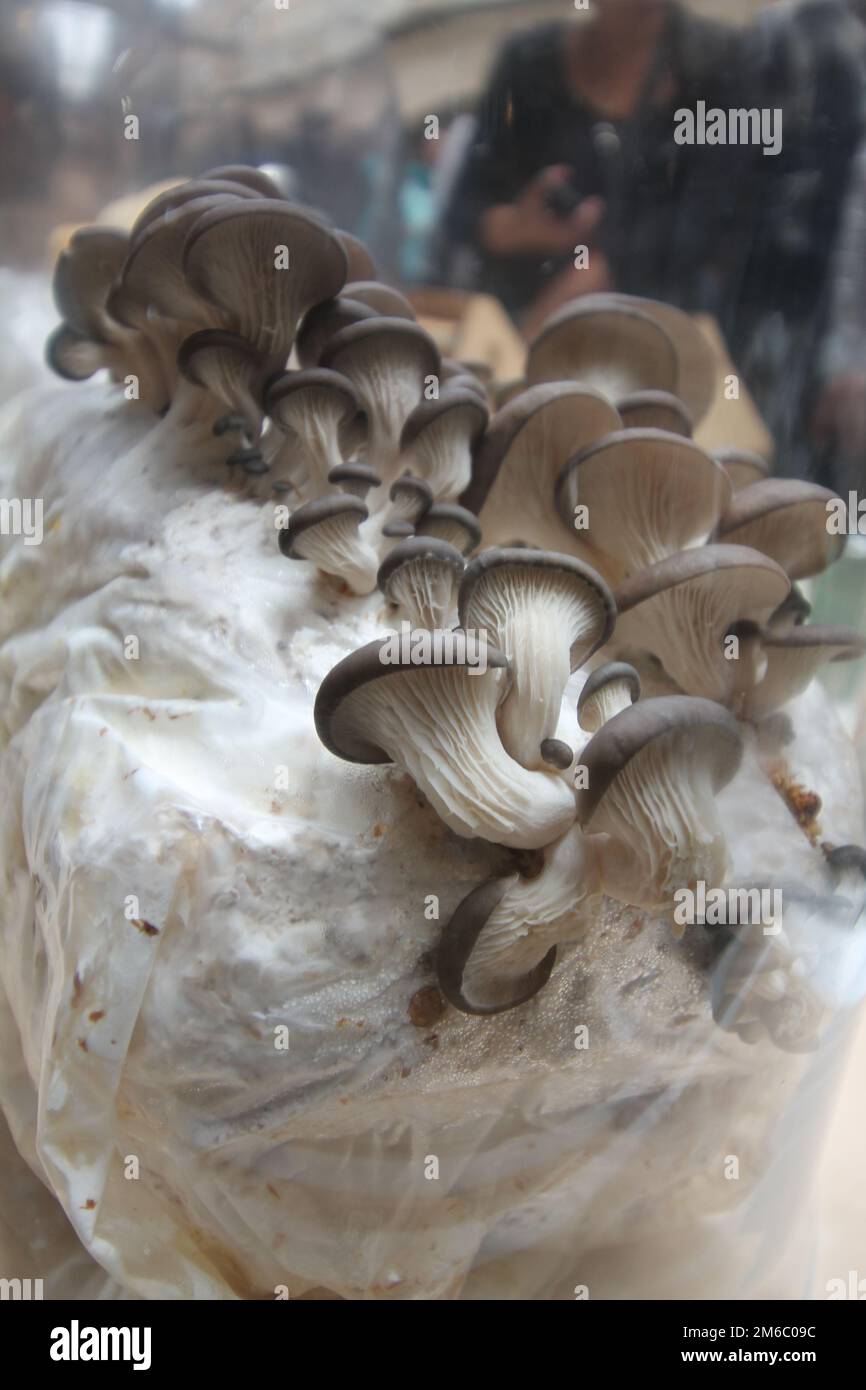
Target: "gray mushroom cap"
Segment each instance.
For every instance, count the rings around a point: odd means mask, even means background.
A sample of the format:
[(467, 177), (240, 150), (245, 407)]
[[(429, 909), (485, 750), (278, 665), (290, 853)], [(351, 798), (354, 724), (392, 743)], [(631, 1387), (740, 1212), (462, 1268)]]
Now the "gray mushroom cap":
[(511, 992), (507, 1000), (494, 1003), (475, 1002), (467, 996), (464, 986), (464, 972), (478, 940), (488, 920), (514, 881), (513, 876), (490, 879), (470, 892), (461, 902), (444, 930), (437, 953), (436, 966), (440, 989), (447, 1000), (462, 1012), (480, 1016), (491, 1016), (522, 1005), (539, 992), (548, 982), (556, 961), (556, 946), (552, 947), (538, 964), (520, 980), (511, 982)]
[(257, 403), (263, 365), (256, 350), (240, 336), (225, 330), (200, 330), (183, 341), (178, 352), (177, 363), (182, 375), (192, 383), (209, 391), (232, 410), (245, 417), (251, 437), (256, 439), (261, 429), (261, 410)]
[(406, 471), (392, 483), (389, 492), (389, 499), (405, 511), (405, 517), (397, 517), (396, 520), (417, 521), (428, 511), (433, 501), (433, 493), (428, 483), (422, 479)]
[(693, 420), (683, 402), (671, 392), (647, 390), (633, 393), (617, 401), (616, 406), (625, 429), (655, 428), (690, 438), (693, 432)]
[(213, 168), (205, 172), (201, 177), (208, 180), (223, 180), (244, 186), (261, 198), (281, 199), (283, 195), (277, 184), (266, 172), (254, 166), (239, 164), (230, 164)]
[(127, 255), (128, 237), (124, 232), (111, 227), (91, 226), (77, 230), (57, 259), (52, 282), (54, 301), (61, 316), (79, 336), (103, 342), (105, 335), (106, 300), (112, 285), (120, 271)]
[(568, 644), (573, 670), (609, 640), (614, 628), (617, 610), (613, 594), (601, 576), (590, 566), (576, 557), (522, 547), (486, 549), (475, 556), (467, 567), (461, 582), (459, 597), (459, 613), (462, 626), (487, 626), (474, 620), (483, 603), (480, 590), (492, 580), (496, 584), (501, 574), (503, 584), (507, 583), (507, 572), (514, 571), (559, 577), (578, 594), (593, 601), (597, 626), (589, 642), (584, 634)]
[(300, 539), (313, 528), (318, 528), (340, 517), (347, 516), (356, 517), (359, 524), (369, 516), (367, 508), (359, 498), (346, 493), (337, 493), (309, 502), (292, 512), (288, 526), (279, 531), (279, 549), (288, 559), (306, 559), (298, 550), (297, 546)]
[(839, 557), (845, 545), (845, 536), (830, 533), (827, 524), (827, 504), (836, 500), (836, 494), (820, 485), (795, 479), (773, 477), (753, 483), (736, 493), (719, 521), (718, 539), (726, 543), (750, 546), (768, 555), (783, 567), (792, 579), (807, 578), (823, 571)]
[(489, 410), (475, 391), (451, 387), (437, 399), (421, 401), (413, 410), (405, 422), (401, 435), (400, 446), (403, 451), (411, 448), (425, 431), (436, 425), (453, 420), (456, 428), (460, 427), (461, 420), (465, 422), (464, 428), (471, 444), (475, 444), (483, 434), (489, 417)]
[[(188, 280), (203, 298), (236, 321), (238, 331), (258, 348), (266, 359), (284, 363), (293, 345), (299, 320), (311, 307), (338, 294), (346, 279), (346, 255), (339, 241), (321, 221), (292, 205), (273, 198), (233, 200), (200, 216), (185, 239), (182, 264)], [(283, 268), (278, 264), (277, 247), (288, 247), (289, 265)]]
[(373, 310), (377, 315), (402, 318), (414, 321), (416, 316), (413, 308), (408, 299), (399, 291), (375, 279), (347, 281), (342, 292), (343, 296), (351, 300), (365, 304)]
[(664, 328), (642, 308), (616, 301), (612, 296), (598, 295), (573, 300), (549, 317), (529, 347), (526, 372), (527, 381), (532, 384), (570, 379), (597, 386), (612, 400), (637, 390), (654, 389), (675, 392), (678, 384), (678, 361), (673, 342)]
[(731, 484), (723, 468), (691, 439), (656, 429), (619, 430), (594, 442), (567, 462), (555, 484), (556, 507), (566, 525), (574, 515), (576, 505), (586, 506), (589, 519), (585, 537), (619, 574), (628, 574), (654, 564), (670, 554), (707, 539), (731, 497)]
[(419, 521), (416, 530), (419, 535), (436, 537), (448, 541), (466, 555), (480, 543), (482, 534), (478, 520), (474, 513), (461, 505), (449, 503), (434, 503)]
[(587, 786), (577, 792), (577, 820), (584, 828), (591, 828), (594, 816), (612, 785), (634, 757), (655, 740), (672, 735), (681, 743), (686, 759), (699, 759), (709, 771), (712, 788), (717, 792), (731, 780), (739, 768), (743, 751), (743, 737), (735, 718), (721, 704), (697, 697), (673, 695), (637, 702), (613, 717), (592, 738), (583, 750), (581, 761), (587, 772)]
[(340, 295), (317, 305), (305, 315), (297, 335), (295, 347), (301, 367), (307, 369), (318, 365), (326, 344), (343, 329), (361, 321), (376, 319), (376, 312), (367, 305)]
[(147, 229), (165, 215), (193, 201), (208, 197), (251, 199), (260, 196), (247, 186), (232, 180), (203, 177), (189, 180), (165, 190), (150, 201), (140, 213), (133, 224), (129, 236), (130, 247), (135, 246)]
[(360, 408), (358, 396), (351, 382), (342, 374), (322, 368), (310, 368), (297, 371), (284, 371), (271, 378), (266, 387), (264, 397), (265, 409), (278, 425), (283, 421), (291, 428), (291, 406), (299, 394), (310, 399), (317, 393), (326, 393), (334, 403), (340, 403), (342, 422), (347, 423), (355, 418)]
[(377, 278), (376, 264), (368, 249), (360, 239), (351, 233), (338, 228), (335, 234), (346, 252), (348, 269), (347, 274), (347, 281), (352, 282), (373, 280)]
[(69, 381), (84, 381), (106, 366), (105, 350), (102, 344), (77, 332), (64, 322), (53, 330), (46, 342), (45, 357), (47, 365), (60, 377)]
[[(353, 717), (351, 697), (359, 690), (373, 682), (398, 675), (421, 676), (430, 668), (423, 665), (381, 661), (381, 653), (388, 639), (377, 639), (347, 656), (328, 673), (318, 691), (314, 709), (315, 727), (320, 740), (329, 751), (345, 761), (364, 764), (391, 763), (391, 756), (369, 739), (363, 727), (363, 721)], [(488, 646), (487, 653), (487, 667), (505, 669), (508, 664), (504, 654)], [(448, 666), (458, 666), (460, 662), (447, 662)]]
[(730, 478), (735, 492), (769, 476), (770, 472), (770, 462), (762, 456), (752, 451), (734, 448), (714, 451), (714, 457), (724, 468)]
[(381, 477), (372, 467), (358, 460), (350, 460), (345, 463), (334, 467), (328, 474), (328, 481), (343, 491), (363, 498), (373, 488), (381, 485)]
[(589, 731), (594, 731), (593, 724), (584, 724), (584, 719), (589, 713), (598, 696), (607, 688), (616, 685), (624, 685), (632, 704), (640, 698), (641, 686), (639, 674), (631, 664), (620, 661), (611, 661), (600, 666), (590, 674), (581, 691), (577, 706), (578, 722)]
[(457, 581), (463, 573), (466, 564), (459, 551), (448, 543), (434, 538), (413, 536), (406, 539), (389, 551), (377, 572), (377, 585), (386, 598), (391, 598), (393, 578), (403, 567), (421, 560), (427, 562), (436, 567), (449, 567)]

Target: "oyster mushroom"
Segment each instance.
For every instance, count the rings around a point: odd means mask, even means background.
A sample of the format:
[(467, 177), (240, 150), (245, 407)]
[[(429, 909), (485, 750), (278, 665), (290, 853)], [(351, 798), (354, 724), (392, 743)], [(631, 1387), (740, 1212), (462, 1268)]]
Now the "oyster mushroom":
[(246, 165), (231, 164), (216, 167), (207, 171), (200, 177), (204, 180), (221, 180), (244, 186), (260, 198), (282, 199), (282, 194), (280, 189), (271, 177), (261, 169)]
[(595, 733), (612, 717), (638, 700), (641, 693), (641, 685), (638, 673), (633, 666), (624, 662), (607, 662), (590, 674), (581, 691), (577, 707), (578, 721), (582, 729), (589, 733)]
[(734, 493), (768, 477), (770, 472), (770, 464), (764, 457), (754, 452), (741, 449), (727, 449), (714, 451), (714, 457), (723, 466), (731, 481)]
[(595, 842), (573, 829), (545, 850), (542, 871), (533, 879), (516, 875), (492, 879), (473, 890), (462, 900), (444, 930), (437, 954), (437, 973), (442, 994), (462, 1012), (483, 1015), (497, 1014), (525, 1003), (546, 985), (555, 963), (557, 944), (578, 938), (586, 931), (592, 909), (598, 906), (599, 874)]
[(572, 380), (600, 391), (611, 403), (637, 391), (651, 389), (675, 393), (678, 381), (678, 363), (675, 348), (666, 330), (642, 309), (613, 301), (606, 296), (589, 296), (569, 302), (547, 320), (530, 346), (527, 360), (526, 377), (530, 385), (546, 382)]
[(370, 490), (381, 485), (381, 478), (371, 467), (357, 460), (351, 460), (346, 463), (337, 465), (328, 473), (328, 482), (334, 487), (365, 500)]
[(743, 546), (710, 545), (681, 552), (624, 581), (615, 594), (618, 614), (615, 647), (621, 653), (631, 648), (650, 652), (661, 661), (668, 675), (687, 693), (727, 703), (738, 687), (737, 662), (726, 655), (725, 638), (745, 619), (761, 627), (789, 593), (790, 583), (782, 568), (762, 553)]
[(283, 372), (272, 378), (265, 391), (264, 402), (265, 410), (290, 443), (291, 447), (306, 469), (310, 488), (314, 497), (328, 492), (330, 472), (343, 463), (357, 440), (352, 430), (359, 413), (359, 398), (350, 381), (339, 373), (320, 368)]
[(375, 279), (347, 281), (341, 294), (352, 301), (363, 303), (372, 309), (377, 315), (415, 320), (415, 312), (407, 298), (399, 291)]
[(512, 684), (498, 714), (502, 742), (512, 757), (531, 770), (545, 765), (541, 745), (556, 735), (565, 687), (571, 673), (608, 640), (613, 630), (616, 612), (612, 595), (598, 572), (573, 557), (528, 549), (490, 549), (482, 552), (469, 563), (461, 582), (458, 608), (461, 627), (486, 631), (494, 644), (506, 653), (512, 673)]
[(594, 552), (604, 557), (604, 569), (611, 578), (618, 579), (655, 564), (671, 554), (706, 541), (731, 497), (731, 484), (723, 468), (693, 441), (661, 430), (621, 430), (593, 443), (569, 461), (560, 474), (555, 487), (556, 508), (565, 523), (575, 516), (576, 507), (585, 508), (585, 535)]
[(225, 330), (201, 330), (183, 341), (178, 354), (178, 366), (185, 379), (208, 391), (232, 412), (245, 420), (245, 433), (252, 442), (261, 434), (262, 412), (258, 403), (262, 373), (262, 364), (254, 348), (242, 338)]
[(477, 517), (466, 508), (456, 504), (436, 502), (432, 505), (420, 520), (416, 528), (417, 535), (433, 537), (446, 541), (464, 554), (468, 554), (480, 544), (482, 533)]
[[(685, 406), (695, 424), (703, 418), (712, 402), (716, 391), (718, 372), (717, 360), (713, 348), (695, 318), (672, 304), (642, 297), (610, 292), (596, 298), (627, 308), (633, 308), (647, 315), (663, 329), (674, 347), (677, 359), (677, 384), (673, 390), (678, 398)], [(584, 302), (589, 302), (593, 297), (586, 296)]]
[(784, 568), (791, 579), (807, 578), (823, 571), (840, 556), (845, 544), (845, 536), (831, 534), (827, 525), (827, 503), (836, 499), (833, 492), (816, 484), (788, 478), (769, 478), (746, 486), (735, 495), (719, 522), (718, 539), (726, 543), (749, 546), (769, 556)]
[(52, 283), (54, 301), (63, 320), (80, 336), (104, 343), (112, 325), (106, 309), (108, 295), (127, 255), (128, 239), (126, 233), (110, 227), (90, 226), (76, 231), (56, 262)]
[(568, 459), (577, 451), (621, 427), (618, 412), (599, 393), (572, 382), (554, 382), (521, 391), (495, 414), (477, 453), (472, 480), (461, 497), (462, 504), (478, 513), (485, 536), (490, 544), (509, 544), (515, 537), (515, 527), (529, 544), (557, 550), (583, 551), (572, 517), (562, 522), (553, 505), (555, 482)]
[(46, 342), (45, 355), (47, 365), (61, 378), (71, 381), (86, 381), (98, 371), (112, 365), (113, 357), (106, 345), (81, 334), (64, 322), (53, 330)]
[(368, 461), (382, 474), (384, 484), (390, 485), (398, 471), (401, 433), (407, 419), (422, 396), (426, 376), (438, 373), (439, 355), (432, 338), (417, 324), (401, 318), (377, 317), (343, 329), (327, 342), (320, 359), (322, 366), (344, 373), (354, 384), (369, 421)]
[(387, 537), (405, 535), (413, 532), (417, 523), (429, 509), (433, 500), (433, 492), (427, 482), (406, 472), (395, 480), (388, 491), (390, 505), (382, 514), (382, 534)]
[(376, 279), (377, 273), (375, 262), (367, 247), (355, 235), (339, 228), (335, 233), (347, 256), (347, 282), (367, 281)]
[(460, 552), (446, 542), (432, 538), (413, 537), (392, 548), (378, 570), (377, 583), (388, 602), (405, 610), (414, 626), (433, 630), (445, 627), (454, 612), (458, 584), (466, 565)]
[(367, 508), (360, 499), (349, 494), (334, 493), (307, 503), (292, 512), (288, 525), (279, 532), (279, 548), (287, 558), (309, 560), (324, 572), (341, 579), (357, 594), (368, 594), (375, 588), (378, 563), (375, 552), (359, 537), (358, 527), (368, 516)]
[(471, 665), (459, 641), (443, 648), (441, 661), (434, 661), (435, 649), (422, 647), (417, 653), (398, 652), (397, 659), (389, 658), (391, 641), (376, 640), (342, 660), (325, 678), (315, 701), (315, 725), (323, 745), (338, 757), (355, 763), (395, 763), (410, 775), (446, 825), (457, 834), (517, 848), (539, 848), (562, 836), (574, 820), (574, 793), (559, 776), (528, 771), (506, 754), (497, 731), (496, 710), (507, 684), (507, 660), (502, 653), (488, 646), (486, 669)]
[(318, 304), (306, 314), (298, 331), (295, 348), (300, 366), (305, 369), (317, 366), (327, 343), (342, 329), (365, 320), (373, 320), (377, 318), (375, 311), (368, 306), (341, 296)]
[(764, 628), (759, 636), (766, 659), (766, 672), (762, 680), (749, 689), (744, 700), (744, 717), (755, 721), (773, 712), (806, 689), (819, 669), (826, 663), (860, 659), (866, 652), (866, 640), (854, 629), (837, 626), (802, 625), (788, 628)]
[(457, 388), (449, 388), (436, 400), (422, 401), (415, 407), (404, 424), (400, 441), (401, 454), (407, 467), (428, 482), (435, 497), (442, 502), (456, 499), (470, 483), (473, 452), (483, 434), (489, 418), (489, 412), (476, 392)]
[[(183, 269), (190, 284), (205, 299), (234, 321), (240, 334), (254, 344), (265, 361), (278, 368), (284, 365), (292, 348), (300, 317), (315, 305), (338, 294), (346, 279), (346, 255), (340, 243), (330, 230), (312, 216), (275, 198), (234, 200), (199, 217), (187, 236), (183, 253)], [(282, 262), (282, 247), (287, 249), (287, 265)]]
[(587, 771), (587, 787), (577, 792), (578, 822), (586, 833), (610, 837), (599, 845), (602, 889), (618, 900), (653, 911), (672, 910), (675, 891), (704, 882), (708, 889), (723, 884), (728, 868), (727, 846), (716, 806), (717, 793), (736, 775), (742, 757), (743, 739), (736, 719), (718, 703), (688, 696), (669, 696), (639, 701), (608, 720), (585, 747), (580, 758)]
[(693, 424), (691, 416), (679, 398), (668, 392), (648, 390), (634, 393), (618, 401), (616, 406), (625, 429), (657, 429), (691, 438), (693, 431)]
[(219, 179), (202, 178), (189, 180), (165, 190), (149, 202), (133, 223), (129, 236), (130, 247), (135, 246), (146, 230), (166, 214), (172, 212), (190, 202), (207, 197), (216, 197), (248, 199), (260, 196), (248, 187), (238, 182)]

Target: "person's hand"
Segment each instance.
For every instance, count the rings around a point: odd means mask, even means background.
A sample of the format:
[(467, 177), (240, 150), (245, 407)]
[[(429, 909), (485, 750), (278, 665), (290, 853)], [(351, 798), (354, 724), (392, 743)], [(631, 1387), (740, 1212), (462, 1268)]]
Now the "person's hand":
[(573, 250), (575, 246), (587, 244), (598, 227), (604, 211), (603, 201), (595, 197), (584, 199), (567, 218), (559, 217), (551, 209), (547, 200), (551, 190), (568, 182), (570, 171), (566, 165), (545, 167), (526, 187), (513, 203), (499, 205), (487, 210), (481, 221), (481, 239), (485, 249), (495, 255), (543, 254), (560, 255)]
[(613, 281), (608, 262), (602, 252), (595, 250), (591, 254), (587, 268), (579, 269), (569, 267), (553, 278), (527, 311), (522, 322), (522, 331), (527, 340), (534, 338), (544, 321), (558, 309), (571, 300), (586, 294), (609, 291), (613, 288)]
[(817, 440), (822, 443), (833, 441), (840, 447), (846, 457), (857, 458), (866, 454), (866, 371), (851, 371), (828, 381), (822, 391), (815, 408), (812, 421), (813, 432)]

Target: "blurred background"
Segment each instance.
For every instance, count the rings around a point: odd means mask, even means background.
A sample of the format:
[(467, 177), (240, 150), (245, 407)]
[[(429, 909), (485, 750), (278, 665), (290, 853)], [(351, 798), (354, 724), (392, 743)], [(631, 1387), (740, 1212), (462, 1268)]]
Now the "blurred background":
[[(770, 457), (774, 471), (866, 496), (866, 0), (687, 0), (519, 0), (0, 0), (0, 301), (6, 330), (0, 343), (0, 396), (10, 394), (42, 371), (42, 343), (54, 320), (47, 271), (72, 228), (95, 219), (129, 226), (151, 187), (233, 161), (266, 166), (289, 194), (368, 242), (382, 277), (410, 291), (457, 356), (486, 358), (495, 379), (518, 374), (523, 344), (547, 314), (580, 293), (612, 289), (664, 299), (702, 317), (719, 355), (719, 373), (736, 371), (743, 382), (742, 409), (713, 415), (711, 444), (741, 443)], [(824, 1162), (824, 1245), (817, 1255), (817, 1283), (866, 1267), (866, 1205), (860, 1175), (866, 1162), (866, 1131), (856, 1117), (866, 1066), (866, 1036), (861, 1032)], [(768, 156), (760, 146), (677, 145), (673, 112), (701, 101), (724, 110), (743, 107), (782, 112), (782, 149)], [(866, 537), (851, 536), (844, 560), (810, 586), (816, 619), (865, 626)], [(866, 760), (866, 699), (853, 662), (832, 672), (833, 692)], [(576, 244), (590, 248), (590, 268), (574, 271)]]

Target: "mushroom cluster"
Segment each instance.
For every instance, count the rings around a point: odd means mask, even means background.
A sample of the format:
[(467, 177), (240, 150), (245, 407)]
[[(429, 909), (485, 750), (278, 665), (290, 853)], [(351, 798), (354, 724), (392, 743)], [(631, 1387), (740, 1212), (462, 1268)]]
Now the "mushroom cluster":
[(603, 896), (669, 917), (678, 890), (724, 885), (730, 861), (716, 795), (735, 776), (745, 749), (779, 751), (779, 713), (824, 664), (864, 654), (856, 631), (807, 624), (808, 606), (794, 585), (837, 559), (842, 541), (828, 530), (826, 489), (769, 476), (764, 460), (742, 452), (709, 453), (691, 437), (715, 390), (713, 358), (693, 320), (674, 308), (616, 294), (586, 296), (554, 314), (528, 349), (525, 381), (510, 385), (494, 415), (482, 371), (443, 357), (402, 293), (377, 280), (374, 264), (358, 241), (284, 199), (260, 171), (223, 167), (162, 193), (143, 210), (129, 233), (99, 226), (76, 233), (58, 264), (53, 288), (63, 322), (50, 339), (47, 359), (59, 374), (80, 381), (104, 367), (118, 383), (134, 382), (158, 429), (182, 429), (193, 454), (229, 464), (230, 483), (287, 503), (278, 546), (286, 557), (312, 566), (336, 598), (365, 599), (362, 610), (384, 633), (335, 665), (317, 692), (314, 723), (324, 746), (343, 760), (402, 768), (453, 833), (503, 846), (515, 855), (516, 872), (481, 885), (461, 903), (443, 933), (437, 969), (444, 996), (467, 1013), (495, 1013), (531, 999), (551, 976), (558, 943), (576, 940), (590, 927)]

